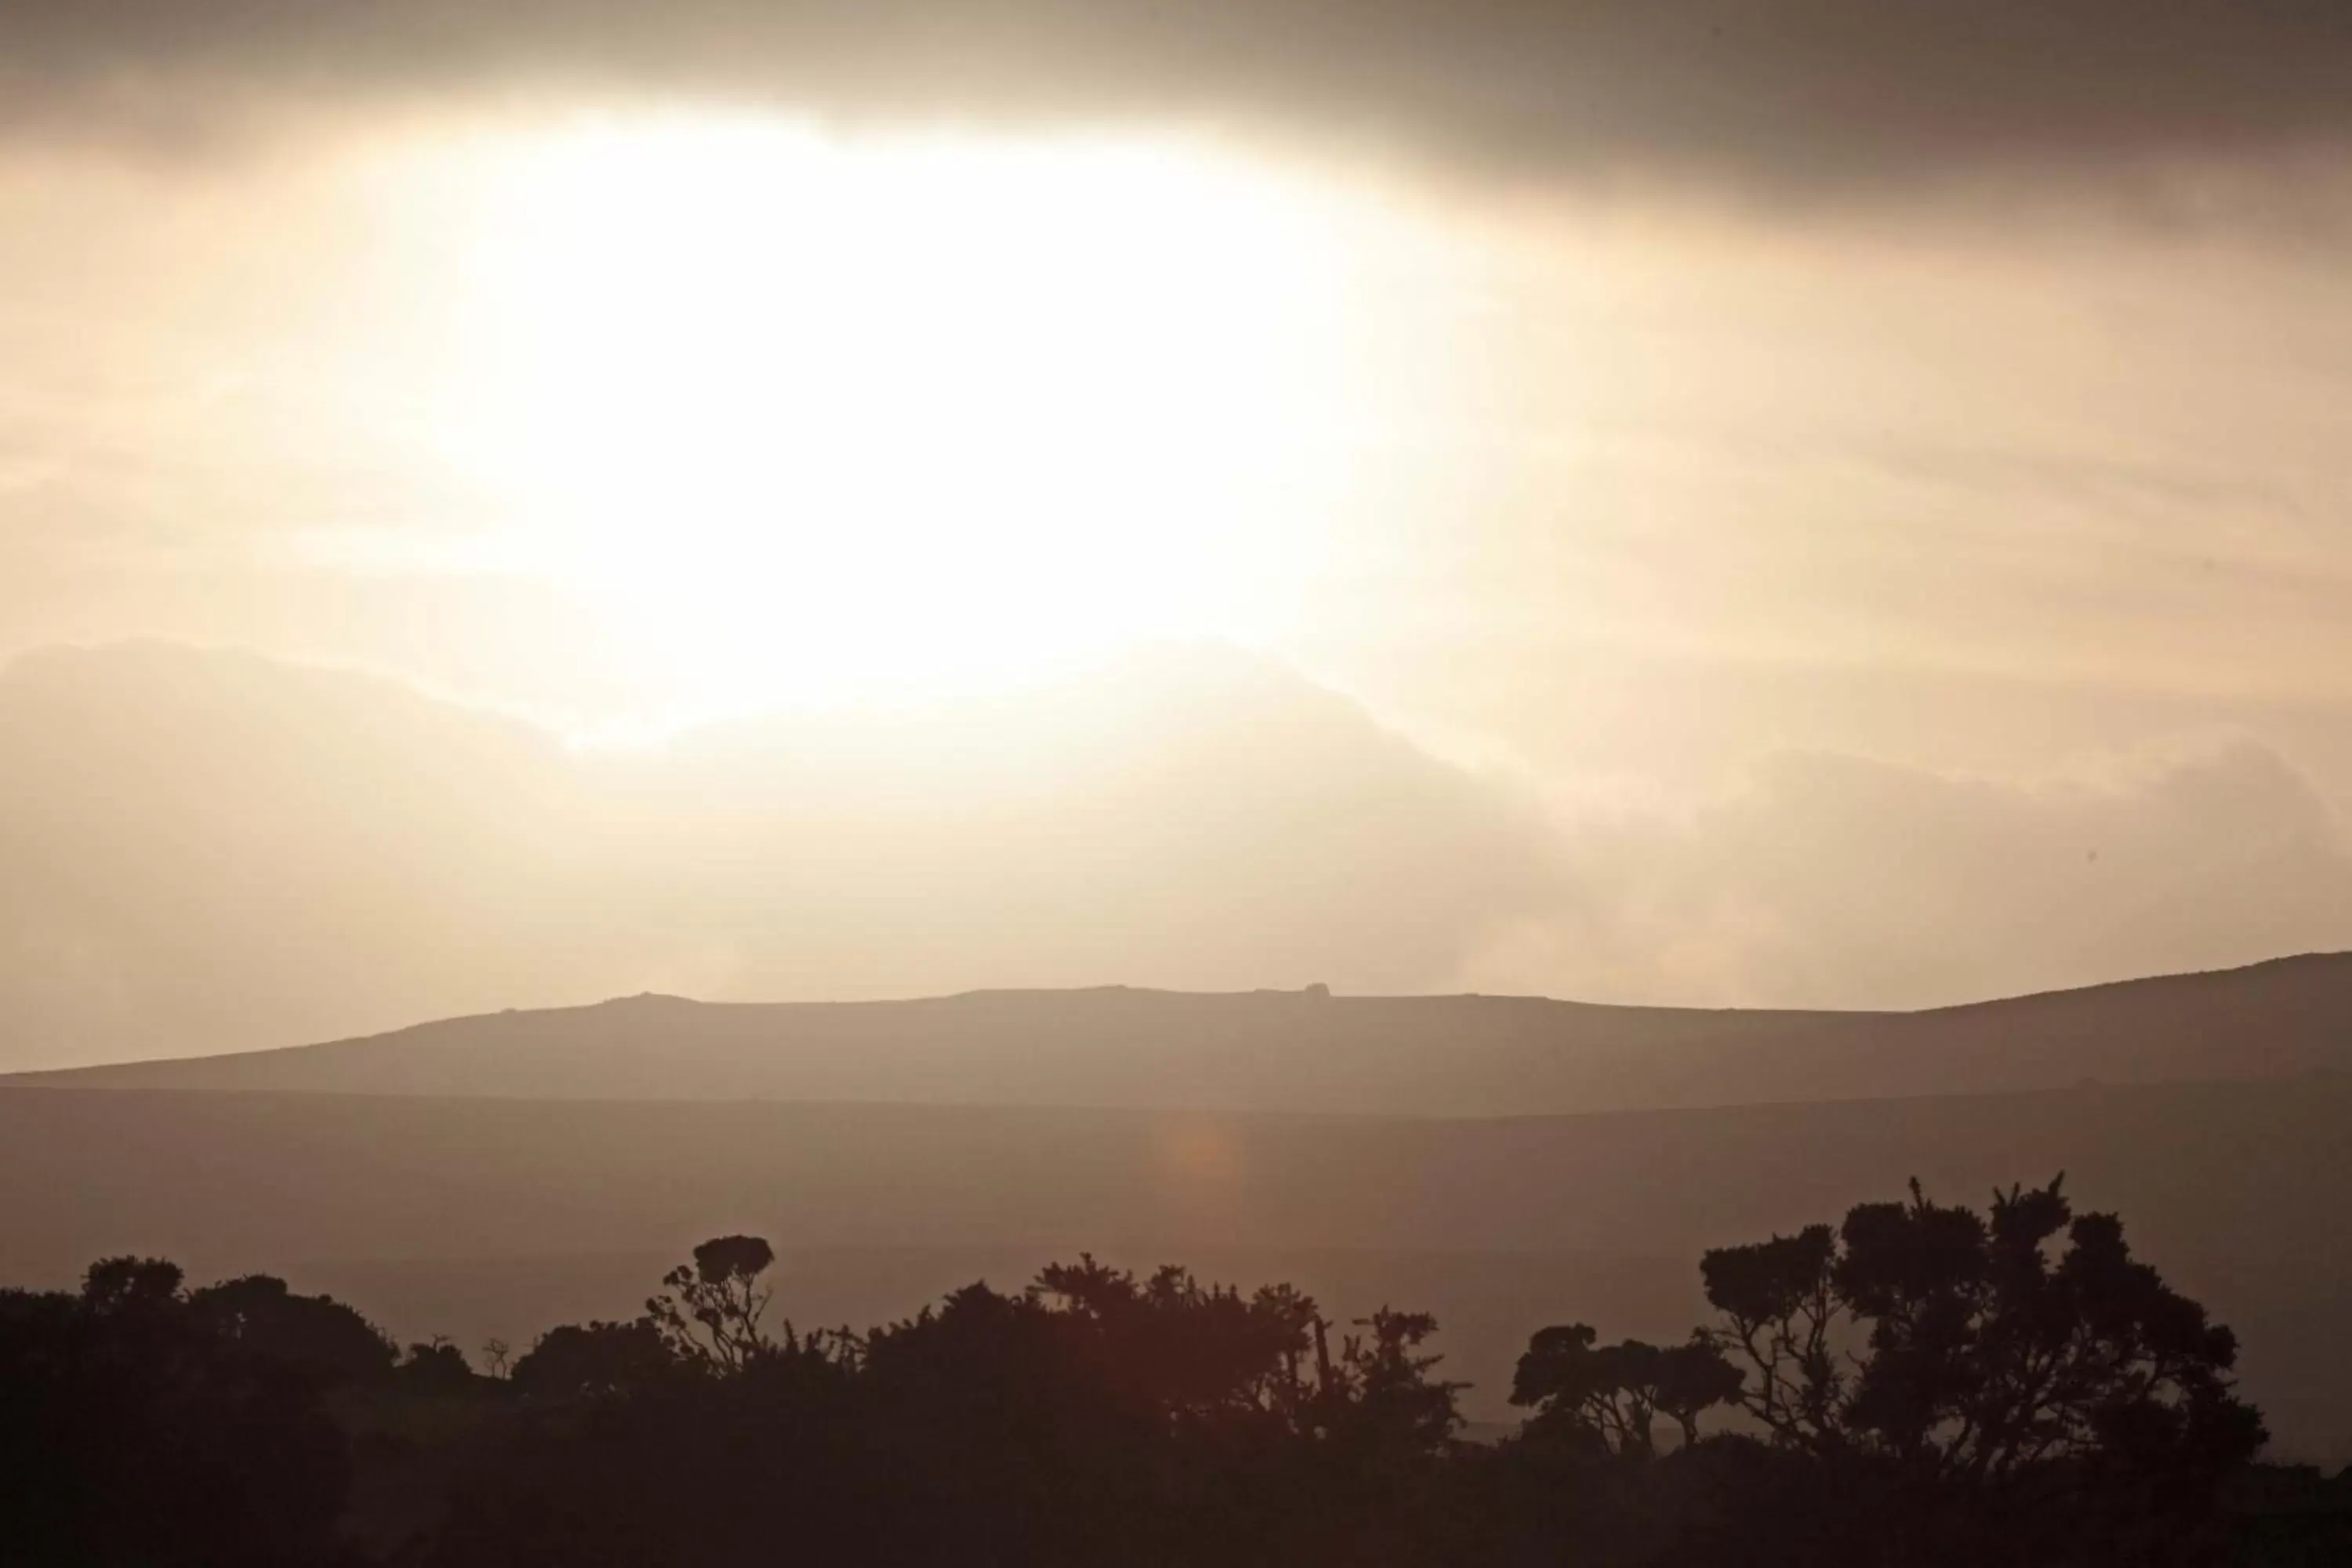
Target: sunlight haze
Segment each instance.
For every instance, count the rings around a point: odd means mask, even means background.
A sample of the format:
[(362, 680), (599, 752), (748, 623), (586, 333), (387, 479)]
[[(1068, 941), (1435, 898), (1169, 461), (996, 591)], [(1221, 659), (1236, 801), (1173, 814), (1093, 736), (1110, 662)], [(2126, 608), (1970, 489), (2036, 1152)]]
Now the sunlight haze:
[[(0, 913), (9, 1059), (26, 1065), (304, 1039), (496, 1004), (583, 1001), (649, 985), (747, 999), (907, 994), (1002, 983), (1477, 989), (1688, 1004), (1922, 1005), (2352, 944), (2352, 283), (2336, 261), (2347, 180), (2323, 136), (2198, 150), (2085, 140), (2084, 163), (2023, 163), (1922, 121), (1906, 179), (1774, 149), (1680, 162), (1664, 142), (1533, 139), (1517, 158), (1414, 128), (1478, 126), (1441, 93), (1390, 123), (1239, 97), (1108, 114), (998, 75), (864, 106), (783, 85), (519, 77), (513, 91), (360, 75), (341, 102), (256, 33), (203, 68), (251, 73), (236, 114), (164, 70), (134, 103), (65, 65), (0, 144), (0, 781), (19, 808), (0, 847), (23, 900)], [(50, 868), (60, 844), (118, 837), (117, 802), (233, 763), (242, 784), (157, 802), (181, 826), (107, 889)], [(181, 851), (349, 863), (245, 902)], [(423, 937), (471, 904), (567, 911), (564, 938), (496, 924), (464, 955)], [(205, 911), (209, 956), (129, 912), (165, 890)], [(274, 831), (293, 777), (328, 799), (307, 849)], [(281, 942), (324, 943), (319, 985), (275, 972)], [(315, 700), (373, 740), (337, 746), (302, 711)], [(414, 732), (386, 771), (383, 708)], [(403, 843), (401, 871), (355, 847)]]

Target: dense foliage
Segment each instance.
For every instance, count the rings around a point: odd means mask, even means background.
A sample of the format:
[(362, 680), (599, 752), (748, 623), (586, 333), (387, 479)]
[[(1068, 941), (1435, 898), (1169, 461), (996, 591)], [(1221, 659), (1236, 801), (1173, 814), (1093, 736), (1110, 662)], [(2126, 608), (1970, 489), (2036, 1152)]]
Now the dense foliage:
[(1503, 1443), (1465, 1443), (1424, 1315), (1382, 1310), (1350, 1322), (1285, 1285), (1243, 1293), (1169, 1268), (1142, 1278), (1081, 1257), (1009, 1293), (979, 1283), (873, 1331), (803, 1332), (771, 1313), (772, 1250), (755, 1237), (715, 1237), (668, 1275), (639, 1319), (553, 1328), (497, 1378), (438, 1340), (400, 1352), (352, 1309), (258, 1275), (190, 1292), (169, 1263), (118, 1258), (93, 1267), (79, 1294), (0, 1293), (0, 1561), (104, 1564), (730, 1565), (757, 1563), (997, 1564), (2169, 1564), (2339, 1561), (2352, 1536), (2352, 1483), (2254, 1463), (2261, 1422), (2231, 1392), (2232, 1337), (2131, 1255), (2112, 1215), (2074, 1215), (2057, 1183), (1999, 1194), (1986, 1215), (1927, 1200), (1857, 1206), (1842, 1224), (1706, 1254), (1701, 1274), (1717, 1317), (1679, 1344), (1606, 1343), (1585, 1323), (1535, 1333), (1511, 1390), (1531, 1418)]
[[(219, 1310), (216, 1292), (183, 1293), (179, 1268), (159, 1260), (117, 1258), (92, 1266), (79, 1295), (0, 1292), (0, 1562), (112, 1566), (245, 1563), (265, 1568), (332, 1561), (335, 1530), (351, 1468), (341, 1433), (321, 1411), (320, 1339), (307, 1321)], [(320, 1300), (320, 1314), (341, 1310)]]

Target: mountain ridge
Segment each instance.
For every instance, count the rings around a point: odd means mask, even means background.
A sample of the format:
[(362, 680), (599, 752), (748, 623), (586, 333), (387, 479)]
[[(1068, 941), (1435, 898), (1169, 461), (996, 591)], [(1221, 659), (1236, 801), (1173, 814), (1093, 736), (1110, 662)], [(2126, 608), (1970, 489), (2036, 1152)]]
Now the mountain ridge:
[(1112, 985), (1067, 990), (983, 990), (899, 1001), (710, 1003), (650, 992), (574, 1007), (479, 1014), (308, 1046), (0, 1076), (4, 1087), (137, 1088), (573, 1100), (776, 1100), (1307, 1111), (1483, 1117), (2034, 1090), (2076, 1085), (2273, 1079), (2352, 1066), (2352, 953), (2309, 953), (2236, 968), (2156, 976), (1910, 1012), (1676, 1008), (1478, 994), (1369, 997), (1287, 991), (1197, 993)]

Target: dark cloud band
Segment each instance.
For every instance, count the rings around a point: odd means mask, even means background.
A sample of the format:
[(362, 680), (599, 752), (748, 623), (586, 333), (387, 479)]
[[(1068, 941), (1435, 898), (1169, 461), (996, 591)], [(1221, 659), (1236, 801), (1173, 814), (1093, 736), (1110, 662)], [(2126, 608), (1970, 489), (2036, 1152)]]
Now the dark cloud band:
[(2352, 143), (2352, 5), (2334, 0), (19, 0), (0, 12), (0, 96), (17, 121), (99, 127), (142, 106), (231, 110), (275, 93), (456, 92), (564, 84), (757, 97), (829, 115), (1230, 120), (1376, 140), (1516, 174), (1672, 175), (1830, 193), (2011, 171), (2091, 173), (2155, 159), (2261, 157)]

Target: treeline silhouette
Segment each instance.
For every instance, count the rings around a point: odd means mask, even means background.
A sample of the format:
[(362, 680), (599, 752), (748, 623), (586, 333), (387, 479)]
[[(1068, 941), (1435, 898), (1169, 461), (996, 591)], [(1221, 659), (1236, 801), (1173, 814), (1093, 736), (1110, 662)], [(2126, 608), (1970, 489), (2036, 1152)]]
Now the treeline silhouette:
[(1866, 1565), (2306, 1563), (2352, 1562), (2352, 1477), (2260, 1462), (2261, 1418), (2232, 1394), (2233, 1336), (2131, 1254), (2114, 1215), (2074, 1213), (2058, 1184), (1998, 1194), (1984, 1213), (1911, 1196), (1700, 1260), (1712, 1318), (1682, 1344), (1607, 1343), (1586, 1323), (1536, 1332), (1510, 1391), (1526, 1426), (1499, 1442), (1465, 1442), (1428, 1315), (1385, 1310), (1342, 1321), (1286, 1285), (1243, 1293), (1169, 1267), (1142, 1278), (1081, 1256), (1010, 1293), (974, 1283), (910, 1318), (866, 1331), (803, 1331), (773, 1312), (771, 1247), (756, 1237), (715, 1237), (664, 1279), (639, 1318), (554, 1327), (520, 1357), (493, 1341), (479, 1369), (445, 1341), (398, 1347), (352, 1307), (259, 1275), (191, 1290), (170, 1262), (117, 1258), (92, 1266), (79, 1293), (0, 1291), (0, 1562), (47, 1564), (1319, 1564)]

